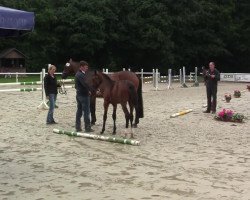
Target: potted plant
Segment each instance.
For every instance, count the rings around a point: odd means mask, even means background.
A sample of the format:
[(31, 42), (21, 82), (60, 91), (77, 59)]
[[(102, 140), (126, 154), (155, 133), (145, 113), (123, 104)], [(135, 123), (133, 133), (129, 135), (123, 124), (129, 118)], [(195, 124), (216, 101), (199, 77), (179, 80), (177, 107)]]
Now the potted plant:
[(242, 114), (238, 113), (234, 113), (232, 110), (228, 109), (225, 109), (221, 110), (214, 118), (217, 120), (224, 121), (237, 122), (241, 122), (239, 123), (243, 122), (243, 121), (245, 118), (246, 117)]
[(231, 94), (226, 93), (225, 95), (225, 99), (227, 103), (229, 103), (231, 99)]
[(235, 98), (239, 98), (241, 96), (241, 92), (239, 90), (235, 90), (234, 92), (234, 96)]

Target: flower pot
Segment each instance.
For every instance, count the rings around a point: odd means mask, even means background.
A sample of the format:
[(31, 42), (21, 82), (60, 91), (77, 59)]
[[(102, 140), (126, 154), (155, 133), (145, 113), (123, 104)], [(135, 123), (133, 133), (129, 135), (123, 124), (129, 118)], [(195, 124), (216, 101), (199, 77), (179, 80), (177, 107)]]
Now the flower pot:
[(231, 99), (227, 98), (225, 99), (227, 103), (229, 103)]

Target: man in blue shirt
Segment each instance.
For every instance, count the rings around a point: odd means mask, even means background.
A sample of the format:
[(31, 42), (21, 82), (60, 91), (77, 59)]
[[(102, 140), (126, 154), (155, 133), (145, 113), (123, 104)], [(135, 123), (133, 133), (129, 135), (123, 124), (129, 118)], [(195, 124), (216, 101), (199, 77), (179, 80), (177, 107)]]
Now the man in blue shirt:
[(76, 120), (75, 127), (78, 132), (82, 131), (81, 124), (81, 119), (82, 115), (84, 117), (85, 131), (86, 132), (92, 132), (95, 130), (91, 129), (90, 116), (90, 97), (91, 93), (90, 88), (86, 82), (86, 73), (88, 69), (88, 63), (84, 61), (80, 61), (80, 67), (78, 72), (76, 73), (75, 78), (76, 97), (77, 105)]

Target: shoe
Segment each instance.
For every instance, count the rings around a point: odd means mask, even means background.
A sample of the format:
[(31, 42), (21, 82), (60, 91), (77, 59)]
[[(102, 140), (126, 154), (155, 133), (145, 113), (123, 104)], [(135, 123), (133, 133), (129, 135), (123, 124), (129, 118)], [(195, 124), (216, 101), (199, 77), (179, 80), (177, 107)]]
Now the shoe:
[(202, 112), (204, 113), (210, 113), (210, 111), (208, 110), (204, 111)]
[(94, 132), (94, 130), (90, 128), (91, 129), (86, 129), (85, 132), (88, 133), (90, 132)]
[(82, 132), (82, 131), (81, 127), (80, 129), (76, 129), (76, 132)]
[(53, 124), (59, 124), (53, 120), (52, 123)]

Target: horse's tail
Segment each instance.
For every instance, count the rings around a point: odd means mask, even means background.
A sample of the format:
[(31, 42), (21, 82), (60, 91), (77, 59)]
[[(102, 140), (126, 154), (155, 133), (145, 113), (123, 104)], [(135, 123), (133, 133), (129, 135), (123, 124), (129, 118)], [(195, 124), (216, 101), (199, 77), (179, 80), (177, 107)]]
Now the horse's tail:
[(142, 82), (141, 78), (137, 76), (137, 77), (139, 81), (139, 85), (137, 90), (138, 102), (138, 116), (139, 118), (143, 118), (144, 116), (143, 102), (142, 91)]
[(135, 87), (131, 82), (129, 85), (129, 101), (134, 105), (136, 110), (138, 109), (138, 98)]

